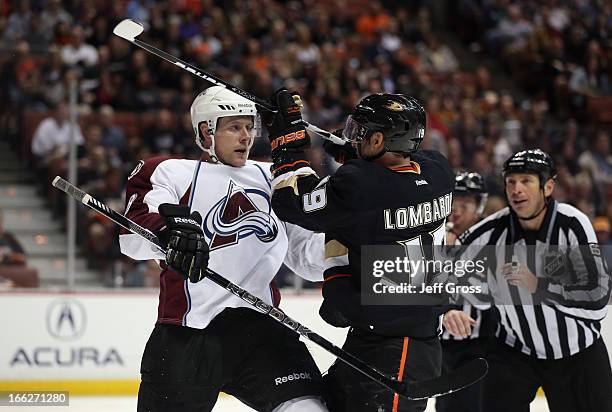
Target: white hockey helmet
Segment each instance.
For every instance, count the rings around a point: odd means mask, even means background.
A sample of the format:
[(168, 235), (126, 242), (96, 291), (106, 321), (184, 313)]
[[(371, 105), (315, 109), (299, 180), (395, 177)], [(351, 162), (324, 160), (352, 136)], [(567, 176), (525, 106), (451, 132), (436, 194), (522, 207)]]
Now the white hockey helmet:
[[(206, 89), (197, 95), (192, 104), (190, 110), (192, 124), (195, 134), (195, 142), (201, 149), (209, 154), (214, 162), (218, 161), (214, 148), (215, 146), (215, 140), (214, 136), (219, 118), (233, 116), (253, 116), (254, 127), (253, 128), (251, 141), (248, 148), (251, 147), (255, 139), (260, 135), (261, 127), (260, 117), (257, 111), (255, 103), (221, 86), (213, 86)], [(206, 148), (198, 126), (203, 122), (207, 122), (208, 132), (211, 139), (211, 144), (209, 148)]]

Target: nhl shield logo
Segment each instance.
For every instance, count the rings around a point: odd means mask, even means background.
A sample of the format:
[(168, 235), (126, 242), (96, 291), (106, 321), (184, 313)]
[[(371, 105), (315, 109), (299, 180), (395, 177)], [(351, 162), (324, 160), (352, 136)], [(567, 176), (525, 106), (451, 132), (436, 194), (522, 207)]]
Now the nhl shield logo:
[(553, 279), (560, 280), (567, 273), (566, 266), (566, 259), (565, 255), (562, 251), (554, 250), (549, 250), (543, 254), (543, 272), (546, 277)]

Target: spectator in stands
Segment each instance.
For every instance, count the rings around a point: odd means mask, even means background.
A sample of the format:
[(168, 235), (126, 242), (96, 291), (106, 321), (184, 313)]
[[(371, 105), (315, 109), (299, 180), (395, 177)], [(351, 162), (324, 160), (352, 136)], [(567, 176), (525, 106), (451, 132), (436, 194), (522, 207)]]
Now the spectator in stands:
[(114, 280), (115, 285), (120, 284), (126, 287), (158, 287), (159, 283), (159, 267), (156, 262), (152, 260), (146, 261), (135, 261), (124, 256), (120, 260), (122, 264), (119, 272), (117, 275), (121, 277), (119, 281), (116, 276)]
[(458, 62), (453, 52), (447, 45), (441, 44), (436, 35), (431, 34), (427, 37), (426, 42), (420, 49), (420, 63), (424, 69), (433, 71), (439, 73), (451, 73), (456, 71), (459, 66)]
[(98, 53), (96, 48), (89, 44), (84, 43), (84, 34), (82, 26), (75, 26), (72, 30), (72, 35), (70, 43), (64, 46), (61, 51), (62, 62), (68, 66), (81, 65), (85, 67), (90, 67), (95, 65), (98, 60)]
[(462, 167), (464, 162), (462, 156), (461, 144), (460, 144), (459, 140), (455, 138), (451, 138), (448, 142), (447, 147), (447, 157), (451, 166), (454, 171), (458, 172)]
[(31, 9), (30, 0), (21, 0), (17, 8), (9, 16), (4, 29), (3, 40), (7, 46), (11, 47), (13, 43), (20, 39), (29, 31), (31, 19), (33, 14)]
[(515, 102), (513, 96), (506, 92), (504, 92), (501, 96), (499, 109), (502, 123), (501, 136), (503, 138), (508, 142), (513, 152), (520, 150), (522, 145), (520, 132), (522, 127), (520, 116), (515, 106)]
[(496, 128), (496, 122), (490, 121), (487, 128), (491, 133), (487, 136), (490, 140), (492, 147), (492, 160), (496, 171), (501, 171), (504, 161), (510, 157), (514, 153), (515, 149), (513, 149), (505, 135), (502, 135)]
[(515, 50), (525, 46), (527, 37), (533, 29), (532, 25), (528, 20), (524, 18), (520, 5), (513, 3), (508, 5), (506, 17), (502, 18), (496, 27), (487, 33), (488, 44), (491, 51), (494, 52), (507, 48)]
[(42, 24), (40, 14), (36, 13), (32, 13), (29, 26), (23, 38), (29, 44), (32, 51), (36, 53), (46, 52), (49, 51), (49, 44), (48, 40), (44, 35), (41, 30), (41, 26)]
[(0, 209), (0, 279), (8, 279), (14, 286), (23, 287), (37, 287), (39, 282), (36, 269), (26, 267), (26, 256), (23, 248), (14, 235), (8, 232), (4, 231), (3, 220), (3, 214)]
[[(582, 169), (589, 173), (593, 181), (595, 186), (599, 192), (601, 198), (605, 199), (609, 199), (612, 194), (612, 157), (610, 141), (610, 132), (603, 128), (597, 131), (593, 145), (591, 149), (583, 152), (578, 159), (578, 163)], [(601, 210), (603, 205), (599, 204), (597, 210)]]
[(159, 107), (161, 94), (158, 89), (154, 86), (151, 71), (147, 69), (142, 69), (137, 74), (137, 75), (134, 87), (134, 93), (135, 107), (139, 107), (143, 110), (152, 110)]
[[(38, 126), (34, 134), (31, 146), (32, 152), (43, 164), (47, 164), (56, 157), (64, 157), (68, 152), (71, 136), (72, 128), (68, 119), (68, 112), (66, 104), (61, 102), (55, 107), (51, 116), (43, 120)], [(81, 145), (84, 141), (79, 124), (77, 124), (74, 130), (74, 137), (76, 144)]]
[[(346, 1), (315, 2), (313, 7), (299, 7), (300, 2), (253, 1), (242, 7), (228, 9), (219, 2), (183, 2), (135, 0), (124, 2), (21, 1), (8, 3), (8, 10), (1, 22), (17, 29), (0, 30), (0, 38), (18, 32), (22, 33), (12, 45), (16, 53), (0, 62), (0, 130), (14, 142), (30, 142), (29, 136), (22, 136), (24, 112), (45, 110), (68, 97), (68, 77), (79, 80), (79, 104), (99, 113), (86, 122), (102, 126), (102, 150), (96, 150), (95, 161), (116, 162), (116, 150), (121, 141), (109, 112), (160, 112), (153, 127), (146, 114), (125, 129), (125, 149), (120, 155), (126, 175), (140, 158), (163, 153), (189, 157), (185, 137), (190, 129), (171, 113), (188, 111), (198, 79), (111, 34), (113, 26), (126, 16), (136, 16), (145, 23), (147, 41), (182, 59), (191, 62), (255, 94), (263, 96), (284, 84), (302, 95), (311, 122), (332, 131), (339, 116), (354, 107), (365, 92), (383, 91), (415, 95), (427, 103), (431, 134), (426, 142), (447, 151), (454, 168), (468, 168), (473, 160), (491, 162), (493, 152), (502, 158), (508, 143), (513, 151), (528, 147), (548, 149), (567, 165), (562, 193), (574, 201), (574, 179), (585, 166), (596, 180), (592, 190), (599, 190), (601, 171), (591, 152), (584, 156), (592, 130), (590, 102), (579, 85), (588, 85), (593, 95), (607, 94), (612, 58), (609, 24), (612, 9), (604, 2), (593, 0), (537, 4), (531, 1), (484, 1), (462, 0), (449, 3), (449, 18), (461, 22), (458, 34), (486, 45), (485, 30), (497, 44), (514, 45), (503, 53), (500, 46), (490, 51), (526, 88), (530, 100), (519, 100), (517, 90), (500, 91), (499, 72), (492, 72), (483, 64), (468, 73), (455, 58), (446, 59), (447, 46), (437, 34), (445, 31), (445, 21), (437, 21), (435, 38), (429, 2), (372, 1), (365, 7), (349, 7)], [(84, 58), (78, 66), (62, 61), (62, 50), (74, 49), (73, 36), (76, 25), (77, 36), (96, 49), (97, 61), (88, 68)], [(585, 210), (594, 201), (598, 213), (604, 213), (611, 192), (601, 191), (598, 198), (583, 200)], [(326, 163), (318, 168), (325, 174), (330, 160), (322, 158), (315, 145), (312, 161)], [(547, 120), (553, 115), (561, 116), (559, 126)], [(20, 29), (29, 12), (30, 29)], [(38, 149), (45, 151), (47, 144), (36, 143)], [(568, 119), (575, 118), (577, 129)], [(105, 181), (106, 172), (97, 180)]]
[(150, 12), (148, 7), (146, 7), (144, 0), (131, 0), (127, 3), (126, 12), (127, 17), (133, 20), (144, 23), (148, 22), (150, 17)]
[(320, 61), (320, 51), (319, 47), (316, 43), (312, 42), (310, 30), (306, 24), (299, 24), (296, 28), (296, 34), (297, 46), (296, 55), (297, 59), (302, 65), (307, 66), (314, 65)]
[(117, 125), (114, 120), (114, 111), (112, 107), (108, 105), (103, 105), (99, 110), (101, 126), (102, 128), (101, 145), (108, 149), (113, 149), (118, 153), (124, 151), (126, 146), (125, 136), (122, 128)]
[(574, 191), (573, 195), (575, 206), (592, 219), (595, 215), (596, 209), (596, 195), (594, 191), (593, 181), (591, 176), (587, 171), (582, 171), (574, 177)]
[(41, 20), (42, 24), (41, 31), (48, 41), (52, 40), (57, 25), (61, 23), (68, 25), (72, 24), (73, 18), (62, 6), (61, 0), (50, 0), (47, 2), (47, 6), (41, 15)]
[(55, 176), (64, 173), (67, 169), (67, 155), (69, 151), (71, 139), (71, 135), (74, 134), (74, 140), (77, 145), (81, 145), (85, 142), (79, 125), (77, 124), (72, 134), (73, 129), (68, 119), (68, 114), (66, 106), (64, 102), (60, 102), (55, 108), (51, 116), (42, 120), (35, 131), (31, 144), (31, 149), (34, 156), (34, 160), (33, 164), (40, 176), (38, 182), (43, 190), (47, 195), (47, 199), (51, 206), (55, 216), (60, 216), (64, 215), (62, 208), (65, 197), (59, 195), (58, 191), (49, 189), (51, 181)]
[(44, 97), (47, 104), (51, 105), (51, 107), (59, 105), (64, 100), (68, 98), (68, 92), (65, 86), (65, 81), (66, 69), (62, 61), (60, 52), (59, 50), (55, 50), (50, 53), (49, 58), (42, 68), (43, 81), (45, 85), (44, 90)]
[(573, 67), (569, 81), (569, 89), (573, 92), (587, 97), (592, 96), (596, 96), (600, 94), (608, 95), (612, 93), (612, 83), (606, 67), (601, 68), (600, 61), (594, 56), (587, 59), (586, 66), (575, 66)]
[(27, 262), (23, 248), (13, 234), (4, 231), (3, 219), (4, 219), (2, 210), (0, 213), (0, 262), (4, 265), (10, 264), (23, 265)]
[(166, 109), (162, 109), (158, 111), (154, 124), (143, 134), (152, 147), (153, 153), (158, 154), (171, 154), (175, 143), (175, 130), (173, 122), (173, 117), (170, 111)]
[(602, 253), (608, 265), (608, 268), (612, 268), (612, 246), (611, 227), (610, 222), (607, 216), (598, 216), (593, 219), (593, 227), (595, 231)]
[(78, 181), (80, 186), (89, 193), (97, 193), (98, 189), (103, 183), (104, 176), (109, 167), (110, 160), (107, 156), (107, 151), (105, 147), (100, 144), (102, 136), (100, 125), (90, 124), (85, 128), (85, 143), (79, 153), (77, 165), (78, 167)]
[(382, 6), (381, 1), (372, 1), (367, 3), (369, 6), (369, 10), (358, 18), (355, 25), (357, 32), (361, 34), (366, 41), (371, 41), (375, 37), (376, 33), (387, 28), (390, 23), (390, 17), (387, 11)]
[(490, 195), (499, 195), (503, 194), (502, 186), (499, 177), (499, 173), (494, 170), (491, 160), (491, 154), (488, 153), (482, 148), (475, 150), (472, 154), (469, 169), (479, 174), (483, 177), (486, 186)]

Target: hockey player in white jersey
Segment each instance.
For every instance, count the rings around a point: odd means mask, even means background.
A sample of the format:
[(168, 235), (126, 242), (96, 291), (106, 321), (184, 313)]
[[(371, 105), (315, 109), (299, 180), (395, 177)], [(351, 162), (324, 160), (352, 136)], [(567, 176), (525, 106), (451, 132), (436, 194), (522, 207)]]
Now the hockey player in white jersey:
[(271, 283), (282, 263), (307, 280), (321, 280), (324, 269), (324, 235), (311, 232), (279, 220), (270, 205), (271, 192), (269, 164), (247, 160), (251, 147), (259, 129), (259, 116), (252, 102), (219, 86), (213, 86), (198, 94), (191, 107), (191, 116), (198, 146), (204, 151), (201, 161), (157, 157), (141, 161), (129, 178), (126, 190), (126, 214), (132, 220), (158, 234), (168, 251), (165, 257), (136, 235), (121, 233), (121, 252), (136, 260), (156, 259), (161, 261), (160, 292), (157, 322), (144, 351), (141, 368), (142, 379), (138, 397), (138, 411), (211, 411), (220, 391), (231, 394), (257, 411), (294, 412), (328, 411), (324, 404), (320, 373), (307, 349), (294, 333), (202, 276), (203, 271), (207, 266), (270, 304), (278, 305), (280, 296)]

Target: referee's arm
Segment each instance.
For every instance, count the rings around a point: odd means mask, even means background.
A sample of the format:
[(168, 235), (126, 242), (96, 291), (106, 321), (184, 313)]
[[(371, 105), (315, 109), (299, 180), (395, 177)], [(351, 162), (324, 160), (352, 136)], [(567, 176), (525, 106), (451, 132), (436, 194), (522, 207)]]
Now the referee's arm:
[(611, 280), (609, 269), (602, 256), (593, 227), (585, 215), (567, 216), (559, 226), (559, 230), (567, 234), (568, 245), (565, 249), (566, 263), (564, 281), (559, 281), (549, 277), (538, 278), (538, 287), (536, 292), (544, 299), (568, 307), (596, 310), (601, 309), (606, 306), (610, 298)]
[[(453, 303), (462, 305), (466, 302), (474, 306), (489, 306), (492, 302), (489, 281), (496, 281), (487, 275), (492, 269), (491, 264), (495, 264), (495, 259), (491, 259), (490, 253), (492, 248), (488, 246), (493, 230), (497, 225), (497, 221), (481, 221), (467, 230), (466, 232), (455, 241), (455, 245), (449, 248), (448, 255), (456, 264), (460, 261), (464, 262), (472, 262), (472, 270), (464, 270), (460, 277), (456, 272), (449, 280), (449, 282), (454, 282), (458, 285), (479, 288), (480, 293), (462, 293), (453, 297)], [(480, 261), (480, 265), (473, 264)]]

